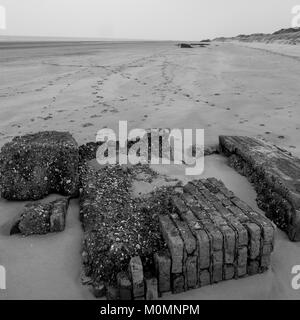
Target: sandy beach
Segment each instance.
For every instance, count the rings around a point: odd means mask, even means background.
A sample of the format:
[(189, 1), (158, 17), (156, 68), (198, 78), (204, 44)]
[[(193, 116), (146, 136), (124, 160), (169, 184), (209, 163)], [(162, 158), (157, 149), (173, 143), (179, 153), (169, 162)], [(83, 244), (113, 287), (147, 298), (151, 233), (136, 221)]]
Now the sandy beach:
[(229, 134), (238, 132), (242, 135), (261, 136), (291, 151), (296, 155), (300, 154), (298, 136), (300, 128), (298, 122), (300, 111), (298, 107), (299, 96), (300, 52), (299, 46), (259, 44), (261, 50), (255, 50), (242, 44), (214, 43), (209, 48), (181, 49), (177, 48), (174, 43), (152, 42), (154, 43), (109, 43), (48, 46), (29, 48), (1, 49), (0, 61), (1, 65), (0, 93), (1, 109), (0, 141), (1, 145), (16, 135), (51, 129), (70, 131), (79, 142), (95, 141), (96, 132), (105, 126), (116, 130), (119, 120), (127, 120), (129, 128), (148, 128), (163, 127), (178, 128), (201, 128), (205, 129), (207, 143), (216, 142), (219, 134)]
[[(0, 89), (0, 147), (15, 136), (46, 130), (70, 131), (80, 144), (95, 140), (97, 131), (105, 127), (117, 130), (119, 120), (128, 120), (128, 128), (196, 128), (205, 129), (205, 144), (216, 144), (220, 134), (237, 134), (264, 138), (300, 157), (299, 125), (300, 111), (299, 104), (300, 46), (256, 43), (229, 43), (213, 42), (208, 48), (180, 49), (172, 42), (118, 42), (114, 43), (72, 43), (29, 45), (25, 43), (11, 46), (5, 43), (0, 44), (0, 62), (1, 68)], [(82, 233), (78, 215), (77, 200), (73, 200), (69, 211), (66, 230), (60, 234), (25, 238), (8, 236), (8, 224), (23, 206), (23, 202), (13, 203), (0, 199), (0, 264), (6, 265), (8, 289), (0, 293), (0, 299), (93, 299), (92, 293), (80, 285), (81, 258), (80, 253)], [(270, 270), (265, 274), (237, 281), (233, 280), (170, 297), (176, 299), (300, 299), (300, 293), (291, 288), (291, 267), (300, 263), (300, 244), (290, 242), (285, 234), (278, 230), (276, 234), (276, 245)], [(206, 158), (204, 177), (214, 176), (223, 180), (226, 186), (259, 212), (255, 201), (256, 195), (250, 183), (227, 165), (226, 159), (221, 156), (215, 155)], [(158, 171), (183, 180), (187, 179), (182, 168), (162, 167)]]

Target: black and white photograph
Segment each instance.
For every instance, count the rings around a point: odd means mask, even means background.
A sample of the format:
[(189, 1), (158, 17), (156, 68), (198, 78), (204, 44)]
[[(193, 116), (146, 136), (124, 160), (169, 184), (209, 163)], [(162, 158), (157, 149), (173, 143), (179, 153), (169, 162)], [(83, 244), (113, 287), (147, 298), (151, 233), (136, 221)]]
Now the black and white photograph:
[[(114, 316), (132, 317), (138, 312), (150, 315), (198, 314), (200, 301), (300, 300), (300, 0), (43, 0), (0, 0), (0, 301), (96, 301), (98, 315), (112, 320)], [(135, 304), (148, 306), (141, 311), (134, 308)]]

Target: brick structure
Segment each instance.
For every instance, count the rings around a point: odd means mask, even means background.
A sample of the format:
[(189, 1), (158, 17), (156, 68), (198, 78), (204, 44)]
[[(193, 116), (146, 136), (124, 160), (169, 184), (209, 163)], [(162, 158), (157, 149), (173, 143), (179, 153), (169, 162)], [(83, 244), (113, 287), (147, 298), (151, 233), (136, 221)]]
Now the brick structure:
[[(205, 180), (193, 181), (185, 185), (177, 195), (170, 197), (171, 204), (168, 214), (160, 216), (160, 225), (162, 234), (168, 246), (171, 258), (171, 266), (170, 275), (172, 292), (176, 293), (226, 280), (264, 272), (269, 268), (270, 258), (274, 243), (274, 227), (269, 220), (255, 211), (226, 188), (223, 183), (213, 178)], [(158, 268), (158, 278), (163, 277), (162, 270)]]
[(287, 151), (262, 140), (248, 137), (236, 136), (220, 136), (220, 150), (229, 157), (229, 164), (239, 172), (244, 175), (253, 183), (258, 195), (257, 200), (258, 206), (266, 212), (268, 218), (274, 221), (276, 225), (286, 232), (292, 241), (300, 241), (300, 186), (299, 182), (300, 176), (300, 159), (293, 156)]
[(81, 218), (85, 232), (82, 256), (85, 276), (90, 278), (93, 288), (102, 288), (102, 282), (106, 287), (106, 295), (108, 299), (155, 299), (165, 293), (178, 293), (226, 280), (234, 279), (263, 272), (268, 269), (274, 244), (274, 226), (267, 218), (256, 212), (227, 189), (222, 182), (214, 178), (193, 181), (183, 186), (163, 187), (144, 198), (133, 198), (130, 192), (132, 177), (135, 168), (129, 170), (116, 166), (97, 169), (90, 163), (81, 168)]

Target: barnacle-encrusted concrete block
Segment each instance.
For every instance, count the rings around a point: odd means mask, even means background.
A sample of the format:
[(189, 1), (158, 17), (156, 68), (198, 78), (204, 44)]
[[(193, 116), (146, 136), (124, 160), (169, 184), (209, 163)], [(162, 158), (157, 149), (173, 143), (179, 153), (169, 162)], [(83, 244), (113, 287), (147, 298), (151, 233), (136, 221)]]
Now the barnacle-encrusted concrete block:
[[(171, 258), (171, 286), (173, 293), (184, 291), (192, 288), (204, 286), (222, 281), (263, 272), (269, 268), (270, 258), (274, 243), (274, 227), (270, 220), (255, 211), (226, 188), (222, 182), (213, 178), (191, 181), (183, 187), (181, 192), (171, 196), (169, 210), (166, 214), (160, 216), (162, 234), (168, 246)], [(158, 268), (158, 280), (162, 277)]]
[(63, 198), (47, 203), (31, 203), (26, 205), (24, 209), (20, 215), (16, 220), (13, 225), (10, 233), (11, 235), (20, 233), (25, 236), (33, 235), (38, 234), (40, 235), (45, 234), (52, 232), (62, 232), (65, 228), (65, 222), (69, 203), (69, 199)]
[(134, 296), (144, 295), (143, 265), (151, 264), (154, 253), (164, 247), (164, 243), (161, 237), (159, 229), (158, 216), (150, 215), (139, 199), (135, 199), (131, 193), (130, 172), (125, 168), (118, 166), (99, 167), (95, 162), (91, 161), (81, 167), (81, 175), (80, 215), (84, 231), (83, 250), (82, 254), (84, 271), (86, 275), (92, 279), (95, 286), (99, 283), (104, 282), (115, 287), (117, 274), (122, 271), (129, 271), (132, 281)]
[(42, 198), (51, 193), (57, 193), (68, 196), (75, 196), (78, 192), (78, 173), (79, 151), (77, 143), (71, 135), (66, 132), (46, 131), (14, 138), (11, 142), (7, 143), (2, 147), (0, 157), (0, 186), (2, 197), (9, 200), (37, 200)]
[(282, 230), (286, 231), (291, 241), (300, 241), (300, 159), (293, 156), (285, 150), (259, 139), (239, 136), (220, 136), (220, 150), (228, 156), (230, 165), (247, 177), (254, 185), (258, 195), (257, 200), (259, 207), (266, 212), (267, 216), (277, 224)]

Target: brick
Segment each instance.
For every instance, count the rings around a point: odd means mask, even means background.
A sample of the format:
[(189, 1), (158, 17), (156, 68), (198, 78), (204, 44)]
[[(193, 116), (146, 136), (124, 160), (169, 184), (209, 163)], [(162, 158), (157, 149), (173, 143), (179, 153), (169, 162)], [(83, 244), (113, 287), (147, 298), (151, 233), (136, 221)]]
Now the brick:
[(156, 275), (158, 279), (158, 290), (160, 294), (171, 291), (171, 260), (168, 252), (159, 252), (161, 253), (156, 253), (154, 256), (155, 265), (156, 269)]
[(132, 286), (129, 276), (126, 272), (119, 272), (117, 276), (117, 282), (119, 287), (119, 291), (120, 299), (123, 300), (131, 300), (132, 298)]
[(140, 257), (134, 257), (130, 260), (129, 267), (129, 273), (132, 284), (132, 285), (133, 298), (145, 296), (143, 295), (145, 294), (144, 281), (143, 266)]
[(181, 293), (185, 291), (185, 280), (183, 274), (178, 274), (172, 273), (171, 277), (172, 283), (172, 291), (174, 294), (179, 293)]
[(260, 252), (260, 248), (261, 232), (259, 226), (253, 223), (248, 223), (244, 225), (247, 227), (245, 228), (247, 228), (250, 240), (250, 259), (255, 259), (259, 256)]
[(259, 262), (255, 260), (251, 260), (253, 261), (249, 261), (248, 268), (247, 267), (248, 271), (249, 276), (250, 275), (254, 275), (258, 273), (259, 271)]
[(224, 249), (225, 255), (225, 263), (228, 264), (234, 263), (235, 259), (236, 247), (236, 235), (234, 231), (230, 228), (228, 226), (228, 229), (223, 228), (223, 233), (225, 237)]
[(192, 289), (197, 287), (198, 280), (197, 271), (197, 257), (195, 256), (189, 256), (186, 261), (186, 269), (187, 281), (187, 285), (189, 289)]
[(213, 275), (212, 279), (213, 283), (217, 283), (222, 281), (223, 279), (223, 265), (221, 264), (217, 264), (213, 266)]
[(201, 287), (206, 286), (211, 284), (211, 276), (208, 270), (201, 270), (199, 274), (200, 284)]
[(233, 265), (225, 265), (224, 270), (224, 280), (230, 280), (234, 278), (235, 274), (235, 266)]
[(213, 283), (222, 281), (223, 275), (223, 251), (218, 251), (213, 253), (213, 263), (212, 268), (213, 272), (212, 276), (213, 278)]
[(182, 273), (183, 271), (183, 255), (184, 245), (183, 241), (180, 236), (180, 234), (178, 230), (172, 221), (168, 216), (164, 216), (160, 215), (159, 218), (161, 231), (164, 238), (168, 246), (169, 250), (171, 254), (172, 263), (171, 270), (172, 273)]
[(248, 251), (247, 247), (243, 247), (238, 250), (238, 276), (244, 276), (247, 272), (247, 262), (248, 254), (247, 256)]
[(207, 234), (204, 230), (196, 230), (195, 233), (197, 239), (198, 245), (198, 265), (200, 269), (205, 269), (209, 267), (210, 265), (210, 253), (211, 255), (210, 248), (210, 240)]
[(102, 283), (96, 285), (92, 285), (92, 291), (95, 297), (98, 298), (102, 298), (104, 297), (106, 293), (106, 289), (104, 284)]
[(149, 278), (147, 278), (145, 279), (146, 293), (146, 300), (157, 300), (158, 298), (158, 283), (157, 278), (153, 277)]
[(271, 261), (271, 255), (269, 254), (264, 254), (261, 258), (260, 266), (264, 269), (268, 269), (270, 265)]
[(120, 298), (120, 292), (118, 287), (114, 286), (111, 286), (111, 285), (107, 287), (107, 289), (106, 296), (107, 300), (119, 300)]
[(262, 255), (270, 255), (272, 253), (273, 249), (273, 245), (271, 244), (267, 244), (263, 246), (262, 251)]

